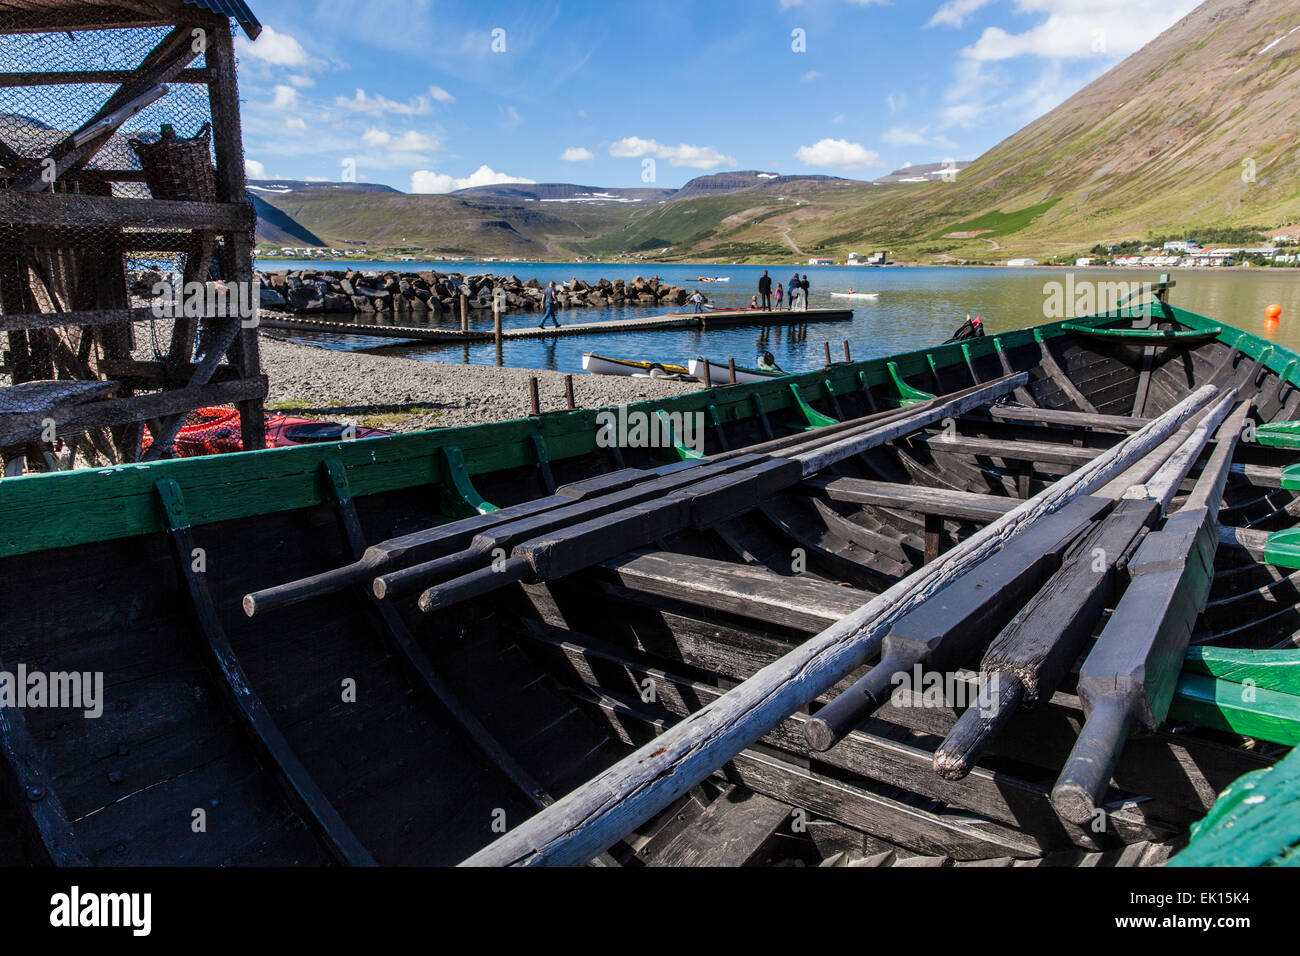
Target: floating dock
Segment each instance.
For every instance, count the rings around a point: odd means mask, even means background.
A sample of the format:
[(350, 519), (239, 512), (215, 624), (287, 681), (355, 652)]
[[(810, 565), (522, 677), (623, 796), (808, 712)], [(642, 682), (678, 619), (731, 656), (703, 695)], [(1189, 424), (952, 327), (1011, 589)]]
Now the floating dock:
[[(704, 329), (742, 325), (783, 325), (851, 321), (853, 309), (810, 309), (806, 311), (772, 311), (750, 310), (679, 313), (614, 321), (574, 323), (543, 329), (535, 327), (503, 329), (502, 340), (514, 340), (697, 328)], [(490, 342), (495, 339), (492, 330), (471, 330), (413, 325), (385, 325), (321, 318), (261, 313), (261, 327), (294, 331), (305, 331), (367, 336), (443, 343)]]

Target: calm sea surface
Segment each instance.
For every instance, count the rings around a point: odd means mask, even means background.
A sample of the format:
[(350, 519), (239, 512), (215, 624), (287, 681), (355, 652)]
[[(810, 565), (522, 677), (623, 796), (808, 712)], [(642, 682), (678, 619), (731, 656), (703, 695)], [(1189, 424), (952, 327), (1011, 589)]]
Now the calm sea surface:
[[(681, 364), (700, 354), (724, 365), (728, 357), (749, 365), (761, 351), (772, 351), (781, 367), (796, 373), (824, 365), (824, 342), (831, 341), (833, 357), (842, 359), (844, 339), (850, 340), (853, 359), (864, 359), (937, 344), (949, 337), (969, 312), (983, 316), (990, 333), (1036, 325), (1061, 316), (1046, 315), (1045, 284), (1066, 281), (1066, 273), (1046, 269), (952, 268), (799, 267), (810, 279), (813, 307), (852, 307), (853, 322), (808, 325), (804, 338), (788, 327), (737, 326), (714, 331), (676, 330), (505, 342), (499, 357), (494, 343), (464, 345), (396, 344), (387, 339), (267, 330), (267, 334), (307, 344), (348, 351), (370, 349), (430, 362), (484, 364), (580, 373), (583, 353)], [(755, 293), (762, 266), (623, 266), (614, 264), (301, 262), (261, 261), (258, 268), (267, 271), (308, 268), (510, 274), (547, 281), (614, 279), (658, 275), (662, 282), (691, 289), (697, 286), (719, 306), (744, 307)], [(1176, 272), (1173, 304), (1265, 336), (1264, 310), (1274, 302), (1284, 307), (1283, 321), (1272, 338), (1300, 352), (1300, 270)], [(562, 311), (561, 323), (596, 322), (663, 313), (664, 309), (629, 307)], [(1075, 282), (1155, 281), (1154, 270), (1080, 270), (1074, 271)], [(875, 300), (835, 298), (816, 294), (850, 290), (881, 293)], [(540, 314), (507, 314), (506, 328), (537, 325)], [(471, 327), (491, 329), (490, 312), (471, 312)], [(789, 266), (769, 269), (774, 283), (787, 284), (793, 271)], [(700, 275), (729, 277), (730, 282), (699, 284)], [(458, 328), (458, 319), (442, 324)]]

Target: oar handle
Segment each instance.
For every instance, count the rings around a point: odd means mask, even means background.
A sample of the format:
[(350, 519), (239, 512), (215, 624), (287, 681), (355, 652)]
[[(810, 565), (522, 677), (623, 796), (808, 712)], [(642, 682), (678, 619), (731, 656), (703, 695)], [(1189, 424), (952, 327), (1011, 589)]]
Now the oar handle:
[(823, 752), (831, 748), (888, 700), (892, 692), (896, 674), (908, 672), (917, 662), (913, 657), (901, 654), (886, 654), (882, 661), (866, 675), (804, 722), (804, 733), (807, 743), (814, 751)]
[[(945, 779), (958, 780), (967, 776), (983, 754), (992, 740), (1019, 707), (1025, 695), (1025, 687), (1017, 677), (1004, 671), (981, 676), (981, 700), (968, 707), (935, 752), (932, 760), (934, 772)], [(983, 704), (984, 693), (995, 685), (997, 696), (986, 710)]]
[(509, 558), (499, 569), (492, 567), (483, 568), (430, 588), (420, 595), (418, 606), (421, 612), (428, 613), (476, 598), (511, 584), (527, 580), (532, 571), (530, 563), (522, 558)]
[(420, 587), (427, 586), (430, 582), (464, 572), (480, 561), (482, 552), (473, 548), (391, 572), (374, 578), (372, 585), (374, 596), (382, 600), (391, 599)]
[(304, 602), (311, 599), (344, 590), (350, 586), (364, 582), (382, 565), (381, 561), (364, 557), (352, 564), (270, 588), (250, 593), (244, 596), (242, 603), (245, 614), (250, 618)]
[(1058, 814), (1064, 819), (1078, 825), (1087, 825), (1095, 816), (1098, 804), (1108, 785), (1133, 720), (1132, 709), (1122, 698), (1106, 698), (1095, 706), (1087, 718), (1076, 743), (1053, 789), (1051, 799)]

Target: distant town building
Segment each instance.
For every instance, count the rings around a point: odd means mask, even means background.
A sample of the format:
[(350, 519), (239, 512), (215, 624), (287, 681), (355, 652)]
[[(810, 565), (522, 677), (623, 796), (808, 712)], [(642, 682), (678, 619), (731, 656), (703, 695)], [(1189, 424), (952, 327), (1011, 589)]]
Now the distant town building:
[(1018, 268), (1035, 266), (1039, 264), (1038, 261), (1030, 258), (1020, 258), (1016, 259), (1008, 260), (1007, 266), (1011, 268)]
[(834, 260), (825, 258), (811, 258), (808, 262), (808, 266), (834, 266)]

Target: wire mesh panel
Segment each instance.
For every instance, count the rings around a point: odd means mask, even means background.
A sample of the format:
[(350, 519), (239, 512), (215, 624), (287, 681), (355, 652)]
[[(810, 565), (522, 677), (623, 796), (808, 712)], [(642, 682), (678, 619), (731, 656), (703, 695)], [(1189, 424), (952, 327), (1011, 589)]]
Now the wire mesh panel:
[[(154, 389), (181, 389), (203, 402), (221, 356), (229, 351), (245, 376), (257, 375), (256, 332), (242, 334), (226, 314), (185, 311), (173, 322), (158, 322), (157, 283), (201, 288), (211, 280), (251, 280), (252, 217), (244, 187), (230, 22), (212, 0), (130, 0), (129, 9), (111, 1), (25, 0), (20, 4), (0, 1), (0, 330), (8, 336), (0, 385), (59, 379), (99, 380), (120, 377), (119, 400)], [(149, 420), (158, 447), (167, 445), (168, 423), (185, 417), (177, 402), (122, 404), (122, 426)], [(118, 427), (113, 438), (129, 459), (140, 448), (139, 428)], [(243, 411), (260, 419), (260, 398), (245, 391), (235, 393)], [(0, 426), (0, 451), (20, 432)], [(245, 436), (258, 446), (259, 428), (251, 424)]]

